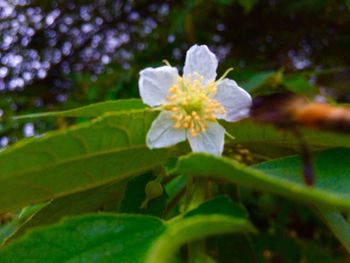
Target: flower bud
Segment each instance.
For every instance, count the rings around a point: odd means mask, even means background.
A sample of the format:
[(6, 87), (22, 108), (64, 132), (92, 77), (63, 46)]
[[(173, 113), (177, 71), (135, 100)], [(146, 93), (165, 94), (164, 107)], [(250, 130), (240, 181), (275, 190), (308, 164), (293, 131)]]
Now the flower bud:
[(159, 182), (155, 181), (151, 181), (147, 183), (145, 189), (145, 193), (146, 197), (140, 208), (144, 209), (146, 208), (149, 201), (158, 197), (162, 195), (163, 193), (163, 187)]

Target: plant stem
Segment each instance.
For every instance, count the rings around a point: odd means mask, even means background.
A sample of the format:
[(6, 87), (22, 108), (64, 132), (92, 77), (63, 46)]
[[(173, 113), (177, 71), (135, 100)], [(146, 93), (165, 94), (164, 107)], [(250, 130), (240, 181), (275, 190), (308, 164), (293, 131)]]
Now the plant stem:
[(202, 203), (206, 200), (206, 197), (208, 185), (208, 179), (206, 178), (198, 178), (200, 177), (194, 178), (192, 176), (192, 181), (189, 183), (191, 188), (190, 191), (190, 201), (188, 205), (187, 210), (192, 210), (196, 208)]
[[(188, 191), (189, 204), (188, 202), (187, 210), (192, 210), (198, 207), (202, 203), (206, 200), (207, 196), (208, 184), (208, 178), (199, 178), (191, 177), (189, 179), (187, 192)], [(206, 242), (204, 239), (202, 240), (195, 241), (188, 244), (188, 263), (192, 263), (214, 262), (210, 257), (206, 255)]]

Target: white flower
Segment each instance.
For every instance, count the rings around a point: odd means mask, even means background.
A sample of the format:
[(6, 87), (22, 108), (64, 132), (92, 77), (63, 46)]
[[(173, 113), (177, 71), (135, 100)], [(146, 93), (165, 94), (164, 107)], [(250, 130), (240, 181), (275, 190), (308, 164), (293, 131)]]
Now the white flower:
[(216, 56), (204, 45), (194, 45), (187, 52), (183, 73), (183, 77), (180, 77), (176, 68), (169, 65), (156, 68), (146, 68), (140, 72), (139, 87), (140, 94), (144, 103), (152, 107), (159, 106), (162, 110), (158, 117), (154, 120), (147, 135), (146, 142), (150, 149), (167, 147), (188, 139), (193, 152), (205, 152), (220, 156), (223, 150), (225, 130), (217, 121), (217, 119), (223, 119), (227, 121), (236, 121), (248, 116), (249, 110), (251, 103), (251, 97), (246, 91), (239, 87), (235, 81), (223, 77), (216, 81), (216, 71), (218, 64)]

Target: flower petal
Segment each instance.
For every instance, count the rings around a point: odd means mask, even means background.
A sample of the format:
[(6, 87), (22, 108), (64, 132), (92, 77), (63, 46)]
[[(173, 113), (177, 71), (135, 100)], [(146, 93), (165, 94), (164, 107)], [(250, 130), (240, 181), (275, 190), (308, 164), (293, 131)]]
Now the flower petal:
[(194, 45), (187, 51), (183, 75), (186, 78), (191, 74), (195, 72), (204, 77), (204, 84), (215, 80), (216, 76), (216, 71), (218, 66), (218, 62), (215, 54), (211, 52), (206, 45), (197, 46), (199, 45)]
[(176, 68), (168, 66), (163, 66), (156, 68), (146, 68), (140, 72), (139, 85), (139, 89), (140, 95), (144, 103), (150, 106), (156, 106), (161, 104), (165, 99), (168, 93), (169, 88), (176, 83), (179, 76)]
[(223, 119), (227, 121), (236, 121), (243, 118), (249, 116), (249, 112), (252, 101), (252, 99), (248, 92), (238, 86), (236, 82), (230, 79), (223, 79), (217, 83), (217, 94), (213, 98), (217, 100), (225, 109), (225, 114), (217, 114), (217, 118)]
[(147, 146), (151, 149), (156, 148), (161, 148), (166, 147), (177, 144), (177, 143), (186, 140), (185, 130), (182, 128), (177, 129), (173, 128), (174, 123), (171, 117), (171, 113), (166, 111), (160, 113), (158, 117), (154, 120), (149, 131), (147, 135), (146, 142)]
[(187, 137), (189, 141), (191, 148), (193, 152), (204, 152), (219, 156), (222, 154), (224, 146), (224, 138), (225, 130), (222, 126), (215, 122), (209, 122), (207, 131), (203, 133), (200, 133), (198, 136), (194, 137), (187, 133)]

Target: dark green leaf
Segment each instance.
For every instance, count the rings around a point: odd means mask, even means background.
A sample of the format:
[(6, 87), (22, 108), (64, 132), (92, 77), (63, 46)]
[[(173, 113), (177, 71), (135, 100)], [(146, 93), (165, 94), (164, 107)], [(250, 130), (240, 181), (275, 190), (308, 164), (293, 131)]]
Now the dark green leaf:
[(339, 211), (330, 207), (326, 207), (318, 206), (317, 209), (324, 221), (328, 226), (333, 233), (338, 239), (345, 248), (346, 249), (349, 254), (350, 252), (350, 227), (349, 223), (343, 216)]
[(258, 2), (258, 0), (237, 0), (239, 4), (243, 7), (246, 13), (249, 13)]
[(350, 10), (350, 0), (344, 0), (345, 2), (345, 4), (348, 10)]
[(96, 188), (91, 189), (55, 199), (35, 213), (31, 218), (21, 225), (11, 238), (10, 240), (13, 240), (21, 236), (29, 230), (35, 227), (49, 225), (57, 222), (65, 216), (69, 216), (78, 215), (90, 212), (105, 211), (111, 206), (115, 208), (116, 211), (124, 195), (126, 183), (122, 182), (115, 184), (109, 184)]

